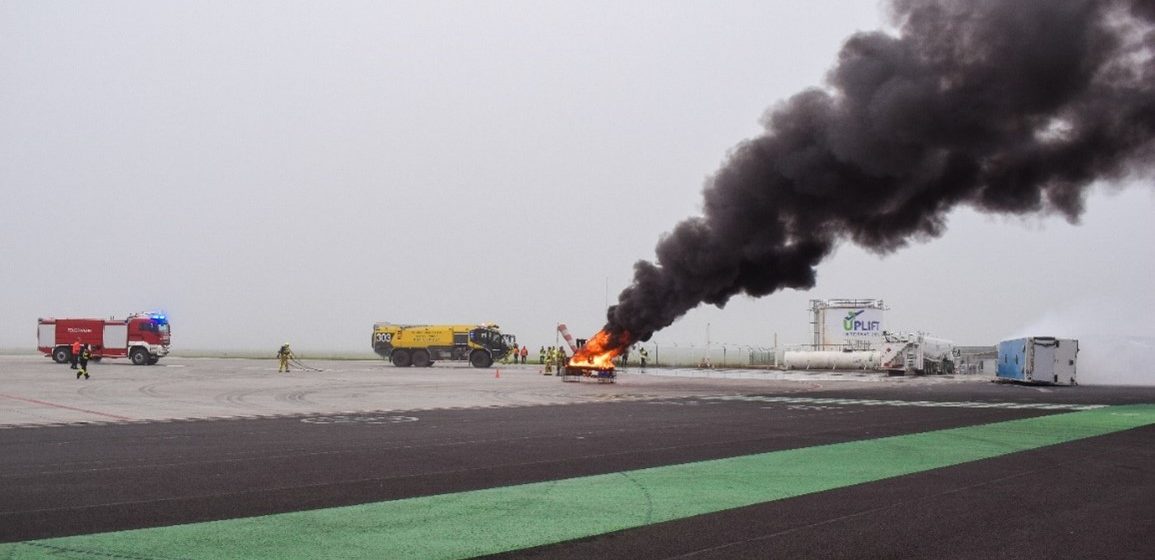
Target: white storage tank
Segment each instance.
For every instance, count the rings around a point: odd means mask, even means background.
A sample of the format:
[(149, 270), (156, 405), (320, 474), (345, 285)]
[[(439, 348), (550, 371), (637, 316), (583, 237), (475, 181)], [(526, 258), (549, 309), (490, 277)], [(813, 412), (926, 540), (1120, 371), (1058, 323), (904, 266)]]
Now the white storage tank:
[(875, 350), (857, 350), (853, 351), (788, 351), (784, 353), (784, 359), (783, 363), (786, 369), (819, 370), (863, 370), (878, 369), (880, 361), (880, 353)]
[(883, 315), (886, 307), (881, 299), (827, 299), (810, 301), (811, 323), (813, 338), (812, 347), (817, 350), (833, 349), (844, 346), (849, 346), (858, 348), (875, 347), (882, 342), (884, 327)]

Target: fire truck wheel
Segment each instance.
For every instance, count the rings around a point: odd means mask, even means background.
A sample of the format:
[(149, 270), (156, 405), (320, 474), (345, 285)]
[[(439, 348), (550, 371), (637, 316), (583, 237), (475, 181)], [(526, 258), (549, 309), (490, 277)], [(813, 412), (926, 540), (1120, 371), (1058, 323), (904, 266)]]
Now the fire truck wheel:
[(66, 363), (70, 361), (71, 355), (71, 351), (66, 347), (62, 346), (54, 349), (52, 356), (53, 360), (57, 363)]
[(133, 349), (130, 355), (131, 362), (135, 365), (146, 365), (149, 359), (149, 356), (146, 350), (140, 347)]
[(493, 362), (492, 357), (486, 352), (482, 350), (474, 350), (470, 356), (470, 362), (473, 367), (478, 368), (487, 368), (491, 366)]
[(394, 350), (391, 357), (391, 360), (394, 366), (399, 367), (407, 367), (411, 365), (411, 357), (408, 351), (404, 350)]
[(429, 352), (423, 349), (413, 351), (411, 359), (413, 365), (417, 367), (429, 367), (431, 364)]
[(158, 363), (159, 361), (159, 357), (149, 357), (148, 361), (147, 362), (148, 365), (154, 365)]

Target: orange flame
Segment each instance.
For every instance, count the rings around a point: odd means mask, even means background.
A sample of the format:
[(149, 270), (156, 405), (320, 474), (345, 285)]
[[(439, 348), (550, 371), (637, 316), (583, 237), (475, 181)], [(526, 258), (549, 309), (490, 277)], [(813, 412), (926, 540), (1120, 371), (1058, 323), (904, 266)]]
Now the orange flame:
[(602, 369), (614, 369), (613, 360), (625, 350), (633, 342), (628, 333), (623, 332), (620, 336), (615, 337), (608, 331), (604, 329), (598, 332), (579, 349), (569, 361), (569, 366)]

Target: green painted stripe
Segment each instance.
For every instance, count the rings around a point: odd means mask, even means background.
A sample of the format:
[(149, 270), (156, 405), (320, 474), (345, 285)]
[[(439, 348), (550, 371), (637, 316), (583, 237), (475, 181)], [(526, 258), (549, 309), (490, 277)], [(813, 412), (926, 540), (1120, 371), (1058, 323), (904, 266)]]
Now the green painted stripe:
[(204, 523), (61, 538), (0, 545), (0, 558), (15, 560), (34, 558), (206, 559), (223, 557), (278, 560), (325, 558), (464, 558), (532, 547), (756, 504), (934, 469), (1155, 424), (1155, 405), (1131, 405), (1068, 413), (998, 423), (554, 481), (337, 508)]

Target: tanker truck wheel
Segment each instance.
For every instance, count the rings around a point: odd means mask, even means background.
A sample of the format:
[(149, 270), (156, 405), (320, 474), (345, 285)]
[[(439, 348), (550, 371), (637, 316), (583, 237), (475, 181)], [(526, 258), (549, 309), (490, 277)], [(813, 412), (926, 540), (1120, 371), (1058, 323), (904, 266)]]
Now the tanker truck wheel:
[(404, 350), (394, 350), (391, 357), (391, 360), (394, 366), (399, 367), (407, 367), (411, 365), (411, 357), (408, 351)]
[(488, 368), (493, 364), (493, 360), (489, 353), (482, 350), (474, 350), (470, 355), (470, 362), (473, 367), (478, 368)]
[(71, 352), (69, 348), (64, 346), (61, 346), (54, 349), (52, 356), (53, 360), (57, 363), (66, 363), (70, 361), (71, 357)]
[(149, 359), (149, 355), (147, 351), (142, 348), (138, 347), (133, 349), (130, 355), (131, 362), (135, 365), (146, 365)]
[(431, 363), (429, 352), (423, 349), (413, 351), (411, 359), (412, 363), (415, 367), (429, 367)]

